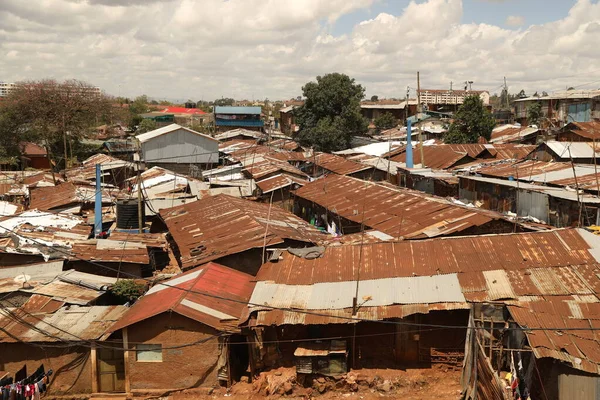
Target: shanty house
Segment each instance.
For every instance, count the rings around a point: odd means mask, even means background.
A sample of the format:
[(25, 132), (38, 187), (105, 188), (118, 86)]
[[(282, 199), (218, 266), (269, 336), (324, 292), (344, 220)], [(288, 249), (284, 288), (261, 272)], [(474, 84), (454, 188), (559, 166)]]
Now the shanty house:
[(556, 141), (575, 142), (592, 142), (600, 139), (600, 121), (591, 121), (589, 122), (570, 122), (558, 131), (556, 137)]
[[(308, 221), (315, 221), (317, 226), (328, 227), (333, 225), (344, 234), (360, 232), (362, 226), (380, 231), (395, 238), (416, 239), (456, 235), (514, 232), (515, 222), (500, 214), (480, 209), (461, 206), (444, 199), (434, 197), (418, 192), (339, 175), (330, 175), (324, 178), (309, 183), (294, 192), (294, 212)], [(524, 226), (518, 226), (519, 230), (529, 230)]]
[[(24, 304), (16, 308), (3, 308), (0, 313), (0, 370), (13, 374), (25, 367), (29, 375), (42, 366), (45, 370), (54, 369), (47, 388), (50, 395), (62, 395), (87, 394), (100, 391), (107, 392), (115, 391), (114, 382), (119, 382), (119, 372), (111, 358), (106, 356), (106, 352), (96, 351), (95, 343), (105, 338), (108, 328), (116, 322), (127, 309), (123, 306), (93, 306), (89, 307), (68, 305), (52, 296), (34, 295)], [(104, 347), (111, 346), (107, 342)]]
[(305, 247), (314, 245), (325, 239), (326, 235), (293, 214), (277, 207), (220, 194), (204, 198), (194, 202), (160, 211), (161, 221), (155, 221), (152, 226), (152, 231), (169, 230), (175, 254), (180, 262), (180, 267), (185, 270), (213, 261), (249, 274), (255, 275), (265, 259), (267, 249), (278, 247)]
[[(439, 363), (463, 368), (462, 386), (467, 398), (503, 400), (515, 394), (505, 392), (508, 372), (519, 378), (515, 385), (524, 398), (593, 399), (600, 379), (600, 342), (595, 334), (600, 286), (598, 263), (599, 237), (582, 229), (563, 229), (545, 232), (432, 239), (428, 240), (357, 244), (308, 249), (304, 252), (285, 251), (261, 268), (243, 323), (254, 344), (251, 354), (258, 369), (266, 370), (284, 365), (296, 365), (298, 373), (342, 374), (346, 368), (404, 368), (410, 365), (426, 366)], [(335, 353), (344, 349), (348, 352), (346, 366)], [(316, 364), (307, 362), (307, 356), (320, 359)], [(319, 338), (323, 347), (313, 348)]]
[(212, 164), (218, 164), (219, 160), (218, 149), (218, 141), (210, 136), (200, 133), (188, 128), (176, 124), (173, 124), (145, 133), (135, 136), (140, 144), (140, 160), (145, 163), (146, 167), (159, 166), (169, 169), (176, 172), (185, 174), (190, 172), (190, 166), (195, 166), (205, 169)]
[(265, 122), (261, 118), (262, 110), (260, 106), (214, 106), (215, 124), (217, 131), (221, 132), (235, 128), (241, 128), (258, 131), (262, 131)]
[(203, 386), (214, 386), (220, 381), (227, 383), (238, 381), (248, 368), (248, 347), (238, 328), (239, 318), (247, 303), (254, 287), (253, 277), (212, 262), (169, 280), (157, 284), (133, 305), (110, 330), (117, 337), (122, 337), (124, 345), (122, 355), (125, 367), (124, 392), (129, 393), (160, 394), (175, 390), (191, 389)]
[(19, 145), (20, 148), (22, 164), (22, 169), (28, 168), (43, 169), (50, 169), (50, 163), (47, 152), (46, 148), (42, 146), (35, 143), (29, 142), (24, 142)]
[(582, 164), (594, 164), (597, 159), (600, 158), (600, 144), (595, 144), (591, 141), (584, 142), (578, 141), (574, 142), (554, 141), (547, 141), (539, 145), (535, 152), (535, 157), (541, 161), (551, 161), (570, 162)]

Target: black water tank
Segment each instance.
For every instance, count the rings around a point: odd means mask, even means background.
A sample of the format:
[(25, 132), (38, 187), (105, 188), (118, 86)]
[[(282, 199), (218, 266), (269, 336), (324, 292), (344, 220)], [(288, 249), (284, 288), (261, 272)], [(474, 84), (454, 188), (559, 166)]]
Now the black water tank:
[[(127, 200), (121, 200), (117, 201), (116, 210), (116, 221), (118, 229), (139, 229), (138, 218), (138, 199), (129, 199)], [(142, 221), (146, 220), (145, 219), (145, 206), (146, 205), (142, 204)]]

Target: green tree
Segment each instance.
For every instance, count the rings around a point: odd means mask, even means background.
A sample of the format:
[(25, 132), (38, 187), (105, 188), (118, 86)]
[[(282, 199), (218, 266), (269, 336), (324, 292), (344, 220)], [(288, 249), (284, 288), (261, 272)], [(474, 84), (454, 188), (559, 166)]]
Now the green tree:
[(388, 129), (396, 127), (398, 124), (398, 120), (390, 113), (384, 113), (374, 119), (374, 124), (378, 132)]
[(360, 102), (364, 97), (365, 89), (353, 79), (344, 74), (336, 73), (316, 77), (316, 82), (310, 82), (302, 87), (305, 103), (295, 111), (296, 120), (301, 130), (295, 135), (302, 146), (311, 146), (320, 151), (334, 151), (348, 148), (352, 135), (359, 135), (367, 132), (368, 122), (360, 113)]
[(540, 102), (536, 102), (531, 104), (527, 107), (527, 118), (528, 124), (533, 125), (538, 125), (542, 116), (542, 105)]
[(155, 121), (151, 119), (145, 118), (146, 119), (142, 119), (137, 128), (136, 133), (137, 134), (145, 133), (156, 129), (157, 127), (156, 123)]
[(134, 101), (130, 104), (129, 108), (131, 113), (137, 115), (144, 114), (142, 113), (146, 113), (149, 111), (148, 102), (149, 104), (148, 98), (145, 94), (140, 96), (136, 97)]
[(378, 97), (377, 95), (373, 95), (370, 100), (373, 102), (377, 102), (378, 101)]
[(236, 101), (232, 98), (222, 98), (214, 101), (214, 105), (217, 106), (233, 106), (233, 105), (235, 102)]
[(475, 95), (471, 95), (466, 97), (463, 104), (460, 106), (448, 131), (444, 138), (444, 143), (477, 143), (479, 137), (483, 137), (487, 140), (491, 138), (491, 133), (495, 125), (495, 120), (489, 111), (484, 107), (483, 102), (479, 96)]
[[(93, 128), (102, 124), (111, 124), (122, 117), (118, 114), (122, 111), (119, 107), (113, 107), (113, 100), (97, 90), (94, 86), (82, 81), (72, 80), (61, 82), (54, 80), (43, 80), (21, 82), (0, 105), (0, 141), (5, 154), (10, 156), (14, 153), (16, 145), (22, 140), (32, 141), (43, 145), (49, 150), (50, 154), (59, 167), (66, 167), (71, 145), (77, 142), (86, 134), (91, 132)], [(8, 137), (13, 143), (4, 143)]]

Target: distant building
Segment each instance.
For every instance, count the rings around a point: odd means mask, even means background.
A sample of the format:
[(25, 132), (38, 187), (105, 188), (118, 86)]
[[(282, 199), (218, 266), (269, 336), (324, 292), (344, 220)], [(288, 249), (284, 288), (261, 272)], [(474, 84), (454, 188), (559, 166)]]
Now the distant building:
[(0, 98), (8, 96), (13, 89), (14, 91), (14, 89), (16, 85), (15, 83), (11, 83), (3, 82), (0, 81)]
[(176, 124), (173, 124), (145, 133), (135, 136), (140, 144), (140, 155), (141, 161), (145, 163), (146, 167), (159, 166), (180, 173), (190, 174), (191, 170), (199, 167), (203, 168), (212, 164), (217, 164), (219, 160), (218, 153), (218, 141), (211, 137)]
[(386, 113), (392, 114), (395, 118), (401, 121), (405, 120), (407, 116), (411, 116), (417, 114), (417, 101), (413, 99), (408, 99), (408, 111), (407, 108), (407, 102), (404, 100), (390, 100), (368, 101), (361, 102), (361, 114), (371, 122)]
[(440, 110), (449, 106), (454, 106), (456, 107), (464, 103), (465, 98), (472, 95), (478, 95), (486, 106), (490, 106), (490, 97), (489, 92), (485, 91), (455, 90), (440, 90), (424, 89), (419, 91), (420, 99), (421, 104), (427, 105), (428, 108), (432, 110)]
[(231, 106), (215, 106), (214, 110), (215, 124), (217, 131), (221, 132), (235, 128), (243, 128), (253, 130), (262, 131), (264, 126), (264, 122), (261, 118), (262, 109), (258, 106), (241, 107)]
[(290, 105), (279, 110), (280, 118), (279, 116), (280, 122), (281, 132), (288, 135), (295, 133), (298, 127), (295, 123), (294, 109), (298, 106)]
[[(17, 83), (0, 82), (0, 98), (8, 96), (19, 84)], [(81, 88), (83, 92), (92, 95), (99, 96), (102, 92), (99, 87), (90, 87), (86, 86)]]
[(542, 118), (560, 126), (572, 122), (588, 122), (596, 120), (600, 120), (600, 90), (566, 90), (564, 91), (559, 91), (543, 97), (535, 96), (515, 100), (514, 105), (515, 121), (523, 125), (528, 125), (527, 116), (527, 112), (528, 108), (531, 104), (538, 103), (542, 104)]
[(24, 142), (20, 144), (22, 167), (25, 168), (46, 169), (50, 169), (50, 163), (48, 157), (47, 150), (43, 146), (30, 142)]

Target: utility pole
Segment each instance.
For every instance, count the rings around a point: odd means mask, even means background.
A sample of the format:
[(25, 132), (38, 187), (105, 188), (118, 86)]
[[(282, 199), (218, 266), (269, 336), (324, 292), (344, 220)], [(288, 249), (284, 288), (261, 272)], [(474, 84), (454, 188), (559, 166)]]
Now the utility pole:
[(504, 77), (504, 85), (505, 101), (506, 104), (505, 105), (507, 109), (510, 109), (510, 106), (508, 94), (508, 87), (506, 81), (506, 77)]
[[(423, 145), (422, 130), (420, 124), (418, 126), (419, 131), (418, 132), (418, 136), (420, 148), (421, 167), (425, 169), (425, 162)], [(418, 119), (422, 109), (420, 97), (420, 74), (418, 70), (417, 73), (417, 97), (418, 101), (417, 112), (417, 123), (419, 123)]]
[(143, 232), (143, 219), (142, 215), (143, 215), (142, 211), (144, 206), (142, 202), (142, 192), (141, 188), (142, 182), (140, 171), (140, 163), (138, 163), (137, 180), (137, 189), (138, 211), (138, 223), (139, 233), (142, 234)]

